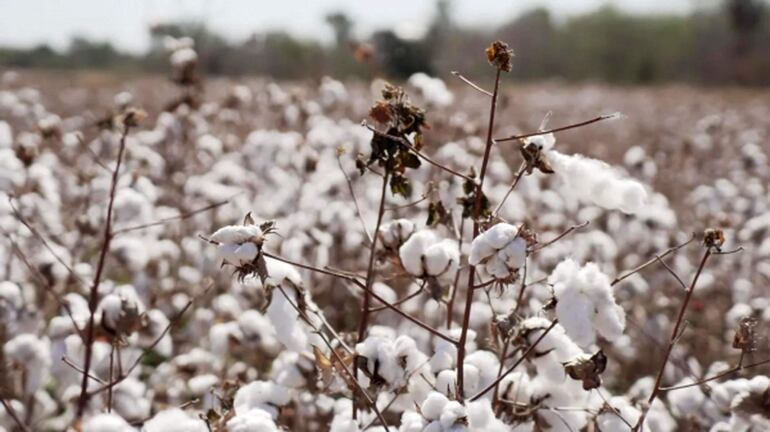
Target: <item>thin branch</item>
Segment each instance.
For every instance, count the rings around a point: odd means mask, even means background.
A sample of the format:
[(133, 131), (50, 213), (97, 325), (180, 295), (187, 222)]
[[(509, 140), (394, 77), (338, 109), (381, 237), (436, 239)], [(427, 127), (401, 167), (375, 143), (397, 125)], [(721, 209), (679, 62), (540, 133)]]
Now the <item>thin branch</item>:
[(361, 308), (361, 316), (359, 321), (358, 338), (359, 343), (365, 338), (370, 312), (370, 304), (373, 291), (374, 275), (374, 264), (376, 256), (376, 249), (379, 230), (383, 219), (389, 178), (387, 170), (383, 178), (379, 204), (377, 220), (374, 231), (374, 236), (370, 244), (369, 258), (366, 276), (366, 282), (364, 296)]
[(492, 93), (482, 88), (461, 74), (457, 71), (451, 71), (451, 74), (455, 76), (462, 81), (474, 89), (487, 96), (492, 97), (493, 95)]
[(574, 231), (585, 227), (589, 225), (590, 221), (585, 221), (585, 222), (572, 226), (562, 233), (557, 236), (553, 239), (541, 244), (536, 245), (532, 248), (531, 253), (533, 254), (559, 241)]
[[(684, 321), (684, 317), (695, 287), (708, 259), (712, 253), (710, 246), (704, 253), (697, 270), (689, 287), (686, 292), (685, 297), (680, 308), (670, 339), (656, 377), (654, 387), (647, 401), (647, 408), (651, 405), (657, 397), (660, 392), (661, 384), (665, 369), (672, 351), (676, 343), (682, 325)], [(634, 430), (637, 431), (641, 428), (649, 408), (642, 411)]]
[[(281, 261), (288, 264), (294, 265), (301, 268), (339, 278), (350, 282), (360, 289), (366, 290), (366, 285), (355, 277), (348, 274), (337, 272), (300, 263), (263, 251), (264, 256)], [(408, 320), (427, 331), (435, 336), (454, 344), (459, 342), (451, 337), (445, 335), (436, 329), (403, 311), (378, 295), (373, 290), (369, 290), (372, 298), (381, 303), (404, 318)]]
[[(61, 359), (62, 362), (69, 366), (74, 370), (82, 375), (86, 372), (80, 367), (70, 360), (64, 355)], [(89, 378), (103, 385), (108, 384), (104, 380), (94, 375), (89, 373), (87, 374)]]
[(657, 261), (662, 259), (672, 253), (688, 245), (696, 239), (694, 234), (685, 242), (670, 248), (660, 254), (656, 254), (653, 258), (640, 265), (628, 272), (622, 275), (617, 277), (612, 281), (611, 286), (615, 285), (634, 274), (639, 272)]
[[(423, 283), (418, 289), (404, 297), (392, 303), (395, 306), (402, 304), (416, 297), (423, 292), (424, 287), (426, 282)], [(369, 309), (370, 312), (377, 312), (382, 310), (387, 309), (387, 306), (381, 306)]]
[(139, 366), (146, 355), (153, 350), (170, 331), (174, 326), (178, 324), (182, 317), (186, 313), (196, 300), (204, 295), (213, 287), (213, 283), (210, 283), (205, 290), (198, 295), (190, 299), (185, 305), (169, 322), (161, 333), (148, 347), (144, 348), (142, 352), (124, 373), (120, 373), (116, 379), (99, 388), (95, 389), (87, 394), (91, 397), (104, 391), (114, 387), (129, 377), (134, 370)]
[(517, 135), (513, 135), (508, 137), (495, 139), (496, 142), (512, 141), (530, 137), (543, 135), (586, 126), (601, 121), (611, 119), (615, 119), (619, 117), (619, 114), (615, 113), (613, 114), (602, 115), (592, 119), (569, 125), (535, 132)]
[(106, 261), (107, 254), (113, 237), (112, 229), (113, 209), (119, 176), (120, 169), (125, 149), (126, 140), (130, 127), (126, 122), (120, 141), (115, 168), (112, 175), (110, 191), (102, 245), (100, 252), (92, 286), (91, 286), (88, 305), (90, 313), (86, 334), (85, 349), (84, 373), (81, 384), (81, 391), (77, 407), (76, 420), (82, 418), (89, 398), (88, 387), (88, 375), (91, 366), (93, 349), (93, 345), (95, 338), (95, 318), (99, 297), (99, 288)]
[[(353, 186), (351, 178), (345, 170), (342, 164), (340, 155), (338, 152), (337, 157), (338, 166), (340, 170), (344, 176), (352, 199), (360, 222), (363, 230), (368, 239), (370, 244), (373, 242), (373, 237), (369, 232), (364, 221), (363, 214), (356, 195)], [(376, 231), (374, 234), (377, 235)]]
[(12, 419), (20, 429), (24, 432), (30, 432), (29, 428), (21, 421), (12, 405), (8, 402), (7, 402), (5, 398), (0, 398), (0, 404), (2, 404), (5, 410)]
[(523, 175), (526, 171), (526, 164), (522, 163), (516, 174), (516, 175), (505, 195), (493, 212), (492, 215), (493, 218), (497, 216), (502, 207), (512, 192), (516, 187)]
[(758, 362), (746, 365), (742, 365), (743, 353), (741, 355), (741, 359), (736, 366), (713, 376), (705, 378), (693, 383), (674, 386), (666, 387), (661, 387), (659, 391), (672, 391), (702, 385), (708, 382), (714, 381), (737, 373), (741, 371), (768, 364), (770, 364), (770, 359), (768, 359)]
[(475, 401), (482, 397), (490, 390), (494, 388), (509, 374), (531, 354), (537, 346), (554, 327), (558, 324), (558, 320), (554, 319), (541, 335), (536, 339), (534, 343), (527, 348), (521, 355), (517, 361), (503, 373), (498, 376), (498, 378), (471, 398), (470, 401)]
[(220, 207), (229, 203), (229, 200), (223, 200), (189, 212), (181, 213), (175, 216), (167, 217), (151, 223), (144, 224), (120, 228), (113, 231), (113, 236), (124, 233), (148, 228), (165, 224), (173, 221), (186, 219), (198, 214)]
[(363, 125), (372, 132), (378, 135), (392, 140), (410, 149), (417, 156), (430, 164), (462, 179), (475, 183), (475, 179), (459, 172), (440, 163), (435, 161), (426, 155), (417, 150), (409, 141), (403, 138), (385, 133), (380, 131), (364, 122)]

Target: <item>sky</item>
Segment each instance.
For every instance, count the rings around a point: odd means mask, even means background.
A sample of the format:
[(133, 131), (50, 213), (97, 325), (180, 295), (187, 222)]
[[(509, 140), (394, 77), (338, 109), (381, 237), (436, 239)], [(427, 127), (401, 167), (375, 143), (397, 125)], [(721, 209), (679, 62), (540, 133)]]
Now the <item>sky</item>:
[[(154, 23), (184, 20), (203, 21), (213, 30), (232, 40), (244, 39), (253, 33), (269, 30), (285, 30), (301, 38), (331, 41), (332, 33), (322, 18), (332, 11), (344, 11), (354, 20), (356, 35), (365, 36), (375, 30), (386, 28), (406, 31), (423, 27), (434, 16), (435, 2), (431, 0), (84, 0), (0, 0), (0, 46), (28, 47), (46, 43), (58, 49), (65, 49), (73, 36), (81, 36), (100, 41), (108, 41), (123, 51), (141, 52), (149, 46), (148, 26)], [(696, 2), (701, 3), (709, 0), (455, 0), (452, 4), (455, 20), (462, 25), (497, 25), (526, 10), (540, 6), (548, 7), (559, 18), (595, 9), (605, 4), (611, 4), (629, 12), (640, 13), (687, 13)]]

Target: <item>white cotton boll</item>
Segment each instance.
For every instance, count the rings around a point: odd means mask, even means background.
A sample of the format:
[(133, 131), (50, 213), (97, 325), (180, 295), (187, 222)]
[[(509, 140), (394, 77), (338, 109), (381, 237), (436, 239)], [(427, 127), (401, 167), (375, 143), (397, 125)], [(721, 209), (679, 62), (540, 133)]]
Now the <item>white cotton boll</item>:
[(416, 276), (422, 276), (424, 272), (422, 262), (422, 257), (426, 249), (431, 245), (437, 242), (435, 234), (432, 231), (424, 230), (415, 233), (399, 248), (399, 256), (404, 267), (408, 272)]
[(239, 412), (231, 419), (227, 423), (227, 432), (278, 432), (282, 430), (274, 423), (271, 414), (261, 409), (252, 409), (242, 413)]
[(601, 272), (595, 264), (589, 263), (582, 267), (570, 259), (566, 259), (557, 266), (549, 277), (548, 282), (553, 285), (554, 294), (557, 300), (556, 315), (569, 336), (581, 347), (586, 347), (595, 342), (596, 333), (609, 340), (613, 340), (621, 335), (625, 327), (625, 312), (616, 304), (608, 276)]
[(415, 231), (415, 227), (414, 223), (407, 219), (397, 219), (382, 225), (379, 232), (380, 237), (384, 246), (389, 249), (397, 250)]
[(232, 225), (223, 227), (214, 232), (210, 237), (211, 240), (220, 243), (233, 243), (240, 244), (248, 241), (259, 240), (263, 239), (263, 234), (260, 228), (255, 225)]
[(7, 360), (17, 367), (25, 371), (24, 393), (28, 395), (34, 394), (43, 384), (48, 375), (51, 363), (50, 352), (50, 340), (39, 338), (33, 334), (21, 334), (6, 342), (3, 347), (3, 351)]
[(11, 148), (13, 144), (13, 132), (11, 127), (8, 123), (4, 121), (0, 121), (0, 148)]
[(740, 322), (742, 318), (747, 317), (751, 317), (753, 313), (753, 309), (750, 305), (742, 303), (737, 303), (732, 306), (728, 311), (725, 316), (725, 322), (726, 326), (730, 329), (737, 329)]
[(257, 245), (251, 242), (247, 242), (239, 246), (234, 250), (233, 254), (238, 261), (240, 265), (244, 265), (252, 262), (257, 256), (259, 251)]
[(418, 89), (421, 95), (428, 103), (437, 107), (444, 107), (449, 105), (454, 101), (454, 96), (448, 89), (444, 81), (439, 78), (434, 78), (422, 72), (419, 72), (412, 75), (408, 80), (408, 84)]
[(607, 209), (617, 209), (630, 214), (636, 213), (646, 205), (647, 195), (645, 188), (637, 182), (621, 175), (616, 169), (601, 161), (580, 155), (565, 155), (554, 150), (550, 150), (546, 155), (554, 171), (562, 180), (564, 190), (584, 202), (592, 203)]
[(457, 387), (457, 374), (456, 370), (452, 369), (447, 369), (442, 371), (437, 375), (435, 384), (434, 385), (437, 391), (447, 396), (454, 395), (455, 391)]
[(537, 136), (528, 137), (524, 139), (525, 144), (529, 144), (531, 143), (537, 146), (540, 151), (545, 152), (552, 149), (555, 144), (555, 137), (553, 133), (547, 133), (549, 134), (535, 135)]
[(288, 404), (291, 399), (287, 389), (271, 382), (263, 381), (255, 381), (240, 388), (236, 393), (233, 404), (236, 412), (246, 412), (255, 408), (266, 410), (274, 417), (278, 414), (275, 408)]
[(451, 277), (456, 273), (460, 258), (456, 243), (447, 239), (428, 247), (424, 253), (424, 267), (426, 275), (437, 276), (445, 274)]
[(456, 401), (449, 401), (444, 407), (441, 413), (439, 420), (444, 430), (451, 430), (452, 427), (458, 425), (458, 420), (467, 418), (466, 407)]
[(444, 408), (449, 402), (446, 396), (437, 392), (431, 392), (422, 403), (420, 407), (420, 411), (426, 420), (437, 420), (439, 419)]
[(439, 371), (447, 369), (451, 369), (454, 365), (457, 349), (455, 345), (442, 339), (442, 340), (437, 341), (434, 349), (434, 353), (430, 360), (430, 366), (433, 371)]
[(416, 412), (412, 411), (405, 411), (401, 417), (400, 423), (399, 432), (423, 432), (425, 425), (425, 420), (422, 415)]
[(504, 279), (509, 277), (525, 264), (527, 249), (526, 241), (518, 235), (518, 228), (512, 225), (500, 223), (476, 237), (472, 242), (469, 260), (470, 264), (479, 267), (479, 272), (482, 276), (493, 277), (499, 279)]
[(532, 393), (530, 386), (530, 378), (525, 372), (514, 372), (507, 375), (500, 381), (499, 388), (499, 394), (505, 399), (517, 403), (529, 403)]
[(172, 408), (158, 412), (153, 418), (146, 422), (142, 428), (142, 432), (207, 432), (208, 430), (205, 422), (198, 418), (190, 415), (178, 408)]
[[(705, 400), (705, 396), (699, 386), (686, 387), (686, 388), (669, 391), (667, 397), (669, 404), (674, 415), (681, 418), (695, 413), (701, 406)], [(675, 386), (687, 385), (695, 382), (689, 377), (678, 382)]]
[(99, 414), (86, 420), (83, 424), (82, 428), (83, 432), (135, 432), (136, 430), (125, 420), (121, 417), (115, 414)]

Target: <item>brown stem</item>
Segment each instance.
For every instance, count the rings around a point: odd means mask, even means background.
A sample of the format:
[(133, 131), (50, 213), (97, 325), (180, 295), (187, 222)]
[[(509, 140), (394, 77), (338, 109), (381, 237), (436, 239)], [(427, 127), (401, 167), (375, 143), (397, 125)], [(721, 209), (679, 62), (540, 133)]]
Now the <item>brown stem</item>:
[(374, 275), (374, 265), (376, 254), (376, 248), (379, 230), (384, 215), (388, 181), (389, 176), (387, 171), (383, 177), (377, 220), (371, 242), (369, 260), (367, 269), (366, 284), (362, 306), (358, 332), (358, 342), (362, 341), (366, 333), (370, 312), (370, 305), (373, 287)]
[(452, 71), (451, 73), (459, 79), (474, 89), (487, 96), (492, 97), (493, 95), (492, 93), (482, 88), (478, 85), (473, 82), (469, 79), (464, 76), (457, 71)]
[(93, 349), (93, 345), (95, 337), (95, 318), (99, 297), (99, 288), (106, 261), (107, 254), (113, 237), (112, 226), (113, 207), (115, 199), (120, 168), (125, 148), (126, 138), (131, 127), (126, 123), (120, 141), (115, 168), (113, 172), (106, 218), (104, 231), (103, 242), (99, 256), (94, 278), (90, 292), (88, 305), (90, 314), (86, 334), (85, 349), (84, 372), (81, 384), (81, 391), (78, 403), (76, 418), (78, 421), (83, 415), (89, 398), (88, 387), (88, 376), (91, 366)]
[[(484, 180), (489, 159), (494, 140), (492, 139), (499, 88), (501, 70), (497, 69), (494, 87), (491, 103), (485, 150), (480, 171), (479, 180), (476, 188), (476, 192), (473, 215), (474, 222), (473, 229), (473, 238), (477, 237), (480, 229), (479, 222), (481, 211), (481, 206)], [(470, 319), (471, 310), (474, 290), (472, 288), (474, 284), (475, 274), (475, 267), (470, 265), (467, 287), (466, 301), (460, 336), (457, 348), (457, 378), (458, 388), (457, 392), (459, 401), (462, 402), (464, 398), (464, 367), (465, 347)]]
[(12, 419), (20, 429), (24, 432), (29, 432), (29, 428), (22, 422), (12, 405), (5, 400), (5, 398), (0, 398), (0, 404), (2, 404), (5, 410)]
[[(678, 337), (682, 325), (684, 321), (684, 317), (695, 287), (698, 280), (705, 266), (707, 260), (711, 254), (711, 248), (707, 248), (700, 262), (699, 266), (687, 291), (683, 302), (679, 310), (673, 330), (663, 358), (657, 374), (654, 387), (648, 399), (648, 407), (654, 402), (661, 390), (661, 384), (664, 372), (670, 356)], [(634, 430), (640, 430), (648, 410), (642, 412)]]

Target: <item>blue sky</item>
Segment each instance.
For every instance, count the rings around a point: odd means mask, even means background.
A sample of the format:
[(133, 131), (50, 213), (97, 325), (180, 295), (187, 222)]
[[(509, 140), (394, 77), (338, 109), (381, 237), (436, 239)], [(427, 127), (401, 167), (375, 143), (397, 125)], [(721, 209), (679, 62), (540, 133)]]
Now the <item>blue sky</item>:
[[(0, 46), (30, 46), (41, 43), (47, 43), (57, 48), (64, 48), (72, 36), (80, 35), (99, 40), (107, 40), (123, 50), (138, 52), (144, 50), (149, 42), (146, 30), (151, 23), (182, 19), (202, 20), (215, 30), (233, 40), (242, 39), (254, 32), (270, 29), (282, 29), (300, 37), (329, 41), (332, 35), (322, 19), (329, 12), (339, 10), (347, 12), (355, 21), (357, 34), (365, 35), (376, 29), (389, 28), (405, 30), (421, 28), (433, 16), (435, 3), (431, 0), (160, 0), (0, 0)], [(498, 24), (521, 12), (536, 6), (547, 6), (558, 18), (587, 11), (608, 3), (628, 11), (642, 13), (687, 13), (694, 5), (717, 1), (715, 0), (454, 0), (453, 7), (456, 20), (465, 25)]]

